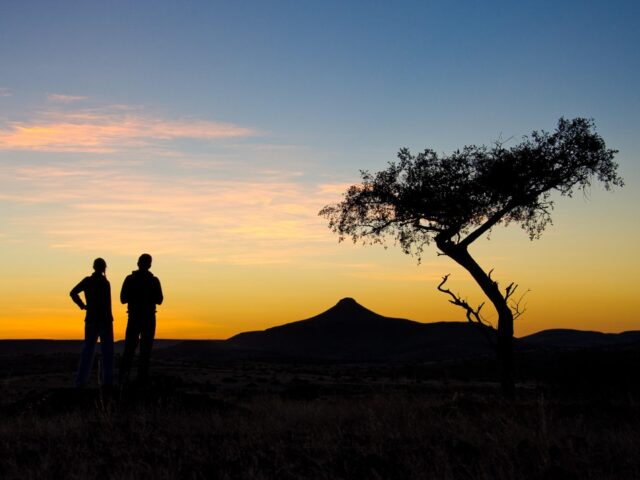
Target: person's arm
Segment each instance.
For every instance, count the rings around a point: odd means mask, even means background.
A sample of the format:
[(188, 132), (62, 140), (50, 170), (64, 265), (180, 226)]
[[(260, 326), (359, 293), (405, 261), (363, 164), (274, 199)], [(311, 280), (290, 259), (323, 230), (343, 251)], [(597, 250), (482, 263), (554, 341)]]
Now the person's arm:
[(79, 293), (85, 291), (85, 287), (86, 279), (84, 279), (70, 291), (70, 295), (74, 303), (76, 303), (81, 310), (86, 310), (86, 306), (79, 295)]
[(120, 296), (120, 300), (122, 304), (127, 304), (129, 301), (129, 276), (127, 276), (124, 281), (121, 290)]
[(158, 278), (156, 277), (157, 290), (156, 295), (156, 301), (155, 303), (160, 306), (163, 302), (163, 294), (160, 282)]
[(107, 280), (107, 297), (108, 301), (107, 306), (108, 310), (108, 314), (112, 322), (113, 321), (112, 306), (112, 304), (110, 284)]

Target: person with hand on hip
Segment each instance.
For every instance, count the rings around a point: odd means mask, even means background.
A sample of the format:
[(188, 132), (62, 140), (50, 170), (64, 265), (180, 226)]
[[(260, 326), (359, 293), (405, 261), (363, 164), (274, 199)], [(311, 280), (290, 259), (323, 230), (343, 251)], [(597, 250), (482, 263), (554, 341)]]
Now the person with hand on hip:
[[(101, 258), (95, 258), (93, 265), (94, 273), (86, 277), (71, 290), (70, 295), (72, 299), (81, 309), (86, 311), (85, 322), (85, 333), (78, 370), (76, 376), (75, 383), (77, 387), (83, 387), (87, 385), (92, 368), (96, 342), (100, 339), (102, 361), (100, 378), (102, 386), (111, 386), (113, 382), (113, 359), (114, 353), (113, 330), (113, 321), (110, 284), (106, 277), (106, 271), (107, 265), (105, 260)], [(84, 293), (85, 300), (81, 300), (80, 293)]]

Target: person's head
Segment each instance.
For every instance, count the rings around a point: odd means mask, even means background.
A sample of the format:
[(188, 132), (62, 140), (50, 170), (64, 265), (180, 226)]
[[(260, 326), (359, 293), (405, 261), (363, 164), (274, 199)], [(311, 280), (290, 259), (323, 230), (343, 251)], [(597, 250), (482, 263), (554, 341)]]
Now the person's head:
[(139, 258), (137, 264), (140, 270), (144, 270), (146, 271), (150, 269), (152, 262), (152, 258), (150, 254), (144, 253)]
[(104, 259), (100, 258), (96, 258), (93, 263), (93, 268), (95, 272), (103, 274), (105, 273), (107, 266), (106, 262)]

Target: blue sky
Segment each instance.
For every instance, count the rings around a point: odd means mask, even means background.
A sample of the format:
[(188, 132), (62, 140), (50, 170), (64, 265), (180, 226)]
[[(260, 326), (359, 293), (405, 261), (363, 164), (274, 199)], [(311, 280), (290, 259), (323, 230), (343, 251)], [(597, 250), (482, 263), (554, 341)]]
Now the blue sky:
[(558, 116), (588, 115), (613, 132), (634, 121), (640, 102), (637, 86), (640, 82), (637, 20), (640, 9), (635, 2), (372, 2), (106, 2), (3, 2), (0, 18), (0, 53), (3, 65), (2, 86), (15, 91), (18, 111), (30, 104), (37, 108), (41, 92), (66, 92), (112, 103), (143, 104), (172, 114), (240, 123), (270, 133), (274, 142), (299, 143), (325, 149), (337, 146), (346, 151), (356, 147), (394, 149), (406, 143), (417, 148), (428, 142), (447, 149), (467, 142), (488, 142), (500, 133), (521, 135), (534, 128), (551, 128)]
[[(125, 272), (138, 250), (151, 249), (170, 260), (172, 273), (188, 276), (202, 260), (212, 269), (197, 274), (208, 280), (223, 272), (243, 278), (234, 268), (255, 263), (284, 279), (281, 288), (298, 288), (300, 272), (317, 282), (338, 285), (325, 295), (345, 295), (356, 277), (360, 296), (374, 303), (380, 296), (377, 282), (414, 279), (389, 295), (399, 299), (414, 298), (417, 291), (436, 290), (432, 282), (450, 268), (438, 259), (415, 281), (415, 262), (396, 252), (339, 247), (316, 212), (327, 202), (337, 201), (344, 186), (357, 181), (359, 169), (380, 170), (404, 146), (449, 151), (467, 144), (520, 137), (536, 129), (552, 130), (559, 117), (592, 116), (609, 146), (619, 149), (618, 161), (628, 186), (610, 196), (594, 188), (591, 201), (563, 201), (558, 204), (557, 225), (538, 254), (575, 249), (576, 238), (594, 238), (592, 245), (582, 239), (583, 257), (600, 248), (599, 271), (581, 271), (584, 259), (562, 266), (584, 276), (627, 278), (640, 264), (632, 241), (640, 232), (638, 217), (640, 77), (640, 3), (628, 1), (505, 2), (493, 1), (432, 2), (428, 1), (206, 1), (1, 1), (0, 6), (0, 234), (7, 300), (18, 297), (10, 275), (37, 276), (38, 263), (23, 269), (20, 259), (26, 255), (64, 266), (68, 276), (41, 286), (50, 298), (59, 298), (55, 283), (72, 282), (97, 253), (113, 258), (115, 272)], [(531, 243), (518, 231), (482, 251), (489, 262), (503, 262), (507, 278), (523, 276), (533, 266), (520, 258)], [(429, 308), (398, 299), (390, 313), (428, 321), (456, 315), (449, 310), (426, 313)], [(633, 317), (629, 292), (602, 302), (629, 304), (626, 319)], [(5, 315), (30, 319), (17, 303)], [(181, 292), (179, 305), (196, 302), (189, 292)], [(616, 238), (615, 258), (601, 254)], [(101, 223), (100, 236), (79, 227)], [(354, 275), (341, 282), (332, 278), (336, 270)], [(302, 304), (327, 302), (308, 293)], [(282, 314), (275, 299), (270, 319)], [(595, 236), (586, 217), (601, 225)], [(191, 312), (194, 317), (209, 318), (203, 310)], [(534, 291), (541, 274), (530, 279)], [(57, 316), (69, 313), (60, 303)]]

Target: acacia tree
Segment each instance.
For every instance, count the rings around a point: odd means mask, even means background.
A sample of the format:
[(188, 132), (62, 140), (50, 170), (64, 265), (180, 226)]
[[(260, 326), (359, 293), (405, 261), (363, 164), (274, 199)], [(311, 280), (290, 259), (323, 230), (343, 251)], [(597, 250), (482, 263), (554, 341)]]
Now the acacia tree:
[[(429, 148), (415, 156), (405, 147), (398, 152), (398, 162), (391, 162), (387, 169), (374, 174), (362, 170), (362, 183), (349, 187), (340, 203), (325, 206), (319, 214), (327, 218), (331, 229), (338, 234), (341, 241), (348, 237), (366, 244), (383, 243), (391, 238), (407, 253), (417, 256), (419, 262), (425, 246), (433, 242), (443, 255), (450, 257), (469, 272), (492, 304), (498, 315), (495, 344), (499, 362), (501, 385), (505, 394), (511, 396), (515, 390), (513, 374), (513, 321), (521, 312), (513, 297), (517, 287), (513, 282), (502, 290), (487, 270), (481, 267), (469, 252), (469, 246), (497, 225), (519, 224), (532, 240), (538, 238), (550, 223), (554, 203), (552, 193), (570, 197), (576, 190), (588, 188), (594, 180), (601, 182), (607, 190), (624, 183), (617, 173), (617, 163), (613, 160), (617, 150), (607, 149), (602, 138), (597, 134), (592, 120), (581, 118), (569, 120), (561, 118), (554, 133), (535, 131), (510, 149), (498, 141), (491, 147), (470, 145), (447, 155), (439, 155)], [(464, 300), (444, 287), (448, 274), (437, 288), (452, 297), (451, 302), (464, 308), (470, 321), (483, 322), (479, 307), (474, 309)]]

